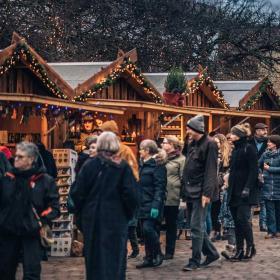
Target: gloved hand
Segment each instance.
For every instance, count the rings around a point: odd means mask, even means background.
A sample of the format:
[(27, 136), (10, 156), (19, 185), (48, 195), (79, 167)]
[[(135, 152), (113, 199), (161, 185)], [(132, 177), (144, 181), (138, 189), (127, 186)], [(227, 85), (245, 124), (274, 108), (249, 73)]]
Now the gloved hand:
[(155, 218), (157, 218), (159, 214), (159, 210), (155, 208), (152, 208), (150, 214), (151, 218), (157, 219)]
[(249, 188), (244, 188), (244, 189), (241, 194), (241, 198), (248, 198), (249, 196), (249, 192), (250, 192)]

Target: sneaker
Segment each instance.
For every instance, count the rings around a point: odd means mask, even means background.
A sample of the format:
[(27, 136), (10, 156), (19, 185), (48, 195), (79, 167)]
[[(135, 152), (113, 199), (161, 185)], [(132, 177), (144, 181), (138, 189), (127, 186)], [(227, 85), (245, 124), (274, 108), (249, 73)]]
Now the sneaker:
[(184, 266), (182, 270), (185, 271), (194, 271), (200, 269), (200, 267), (194, 263), (190, 263), (188, 264), (185, 266)]
[(207, 256), (205, 260), (201, 265), (201, 267), (206, 267), (212, 263), (220, 258), (219, 254), (212, 256)]

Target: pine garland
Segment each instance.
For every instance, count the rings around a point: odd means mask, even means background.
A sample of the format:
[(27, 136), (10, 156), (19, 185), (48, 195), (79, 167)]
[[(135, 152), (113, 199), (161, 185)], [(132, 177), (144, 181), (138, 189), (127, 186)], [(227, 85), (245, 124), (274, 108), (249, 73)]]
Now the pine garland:
[(100, 82), (96, 84), (90, 89), (86, 91), (75, 97), (74, 96), (74, 101), (85, 101), (103, 89), (110, 86), (114, 83), (116, 82), (117, 78), (119, 78), (122, 73), (126, 71), (130, 73), (131, 75), (137, 82), (139, 84), (144, 88), (144, 92), (151, 97), (157, 103), (162, 103), (162, 99), (159, 95), (155, 93), (154, 89), (150, 86), (148, 82), (143, 75), (140, 70), (136, 65), (136, 64), (131, 61), (130, 58), (125, 58), (123, 63), (119, 65), (112, 70), (110, 74)]
[(252, 108), (256, 103), (263, 95), (265, 93), (268, 91), (274, 96), (276, 97), (276, 101), (279, 106), (280, 106), (280, 96), (276, 94), (276, 93), (273, 89), (273, 85), (269, 79), (267, 77), (262, 83), (259, 88), (257, 92), (249, 98), (249, 100), (243, 105), (238, 107), (237, 110), (241, 111), (244, 110), (248, 110)]
[(30, 51), (28, 46), (24, 43), (20, 42), (21, 43), (18, 43), (11, 57), (7, 58), (4, 62), (0, 67), (0, 76), (1, 76), (8, 71), (14, 66), (21, 60), (25, 61), (25, 62), (36, 76), (40, 79), (47, 88), (55, 95), (60, 98), (65, 99), (69, 99), (56, 84), (49, 79), (47, 72), (44, 67), (36, 58)]
[(191, 93), (191, 94), (199, 92), (200, 88), (200, 86), (204, 83), (209, 87), (216, 98), (221, 105), (226, 109), (230, 109), (230, 105), (225, 101), (223, 93), (219, 90), (218, 89), (216, 85), (215, 86), (213, 80), (209, 77), (208, 73), (204, 70), (203, 72), (199, 73), (199, 74), (195, 79), (194, 83), (192, 84), (190, 90), (189, 88), (189, 93)]

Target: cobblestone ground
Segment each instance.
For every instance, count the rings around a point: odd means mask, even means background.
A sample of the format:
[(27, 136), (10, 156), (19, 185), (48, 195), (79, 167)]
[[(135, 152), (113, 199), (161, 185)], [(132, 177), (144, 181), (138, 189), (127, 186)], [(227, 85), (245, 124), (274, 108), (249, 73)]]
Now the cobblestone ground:
[[(190, 256), (191, 250), (190, 251), (191, 241), (181, 240), (177, 242), (175, 259), (169, 261), (165, 261), (161, 267), (144, 269), (140, 270), (135, 269), (135, 265), (141, 261), (141, 257), (135, 260), (128, 260), (127, 280), (136, 280), (149, 279), (153, 280), (162, 279), (174, 280), (185, 279), (195, 279), (199, 280), (206, 279), (253, 279), (257, 280), (262, 279), (270, 280), (275, 279), (280, 279), (280, 239), (264, 240), (265, 233), (259, 232), (255, 226), (255, 241), (257, 249), (257, 255), (251, 262), (231, 263), (221, 259), (210, 267), (193, 272), (186, 272), (180, 271), (185, 264)], [(50, 258), (49, 262), (44, 262), (42, 266), (42, 280), (72, 280), (84, 279), (84, 263), (82, 258)], [(215, 243), (220, 252), (224, 249), (225, 243), (223, 240)], [(21, 271), (19, 270), (17, 279), (21, 279)], [(141, 254), (143, 257), (143, 247), (141, 247)]]

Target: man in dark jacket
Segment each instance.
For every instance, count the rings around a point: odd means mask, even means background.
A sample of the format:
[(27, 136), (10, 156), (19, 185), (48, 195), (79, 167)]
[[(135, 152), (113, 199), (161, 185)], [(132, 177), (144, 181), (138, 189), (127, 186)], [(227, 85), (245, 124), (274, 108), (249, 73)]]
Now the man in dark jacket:
[(32, 143), (23, 142), (17, 145), (14, 168), (0, 179), (0, 274), (0, 278), (4, 280), (15, 279), (15, 276), (19, 258), (22, 252), (24, 279), (40, 279), (41, 268), (40, 263), (42, 255), (42, 249), (40, 241), (40, 226), (49, 222), (59, 216), (59, 195), (54, 180), (48, 175), (43, 167), (37, 165), (37, 161), (39, 154), (37, 147)]
[[(193, 140), (189, 146), (183, 175), (187, 200), (191, 206), (192, 210), (191, 217), (192, 247), (192, 257), (187, 265), (182, 269), (186, 271), (190, 271), (198, 269), (200, 266), (205, 267), (219, 258), (219, 254), (214, 246), (211, 242), (205, 230), (205, 225), (207, 210), (207, 206), (212, 200), (217, 198), (218, 192), (218, 180), (217, 176), (218, 154), (218, 148), (215, 142), (211, 140), (205, 133), (204, 122), (204, 118), (201, 114), (189, 120), (187, 124), (188, 132), (191, 136)], [(206, 260), (201, 264), (201, 252), (206, 256)]]
[[(257, 123), (255, 126), (255, 132), (254, 136), (249, 142), (255, 149), (257, 153), (257, 156), (258, 160), (259, 160), (267, 148), (267, 146), (268, 126), (266, 124), (262, 123)], [(267, 229), (266, 220), (266, 209), (264, 199), (260, 200), (260, 204), (259, 223), (260, 231), (264, 231), (264, 233)]]

